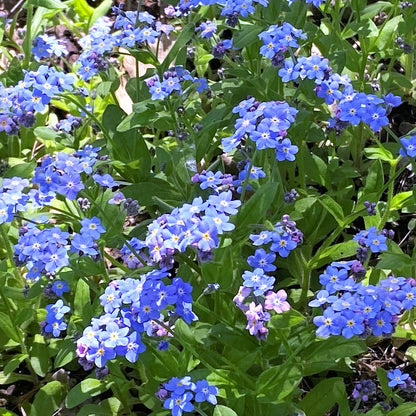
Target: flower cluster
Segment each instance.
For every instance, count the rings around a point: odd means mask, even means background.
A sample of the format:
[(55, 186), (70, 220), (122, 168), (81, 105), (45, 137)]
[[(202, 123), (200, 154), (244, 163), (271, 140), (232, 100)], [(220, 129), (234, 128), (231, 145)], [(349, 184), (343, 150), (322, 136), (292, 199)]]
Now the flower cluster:
[(233, 190), (233, 175), (229, 174), (225, 174), (220, 171), (215, 172), (203, 170), (201, 173), (197, 173), (191, 178), (192, 182), (196, 183), (200, 183), (200, 188), (204, 190), (205, 189), (211, 189), (215, 192), (218, 193), (224, 190)]
[(251, 97), (239, 103), (232, 111), (240, 116), (235, 123), (235, 131), (233, 135), (222, 139), (222, 146), (226, 153), (239, 146), (244, 137), (249, 137), (256, 145), (257, 149), (262, 149), (271, 148), (276, 149), (276, 159), (279, 161), (287, 160), (291, 161), (295, 160), (295, 155), (298, 151), (298, 147), (292, 144), (290, 139), (287, 136), (287, 130), (294, 121), (297, 110), (283, 101), (273, 101), (262, 103)]
[(59, 269), (69, 264), (67, 248), (69, 233), (63, 231), (57, 226), (50, 228), (41, 228), (35, 224), (29, 223), (21, 228), (18, 242), (15, 246), (15, 262), (20, 265), (26, 264), (28, 271), (26, 278), (38, 280), (42, 274), (53, 275)]
[(317, 335), (324, 337), (341, 334), (346, 338), (350, 338), (355, 335), (366, 337), (372, 334), (378, 336), (392, 334), (399, 315), (405, 310), (409, 310), (416, 306), (416, 288), (413, 280), (402, 277), (391, 277), (380, 281), (379, 285), (365, 285), (356, 281), (355, 276), (362, 276), (363, 268), (360, 262), (356, 261), (333, 262), (319, 278), (320, 282), (325, 288), (317, 293), (315, 299), (309, 302), (310, 307), (324, 307), (323, 315), (315, 317), (313, 321), (317, 327)]
[(53, 68), (42, 64), (36, 71), (25, 71), (24, 79), (20, 81), (14, 86), (6, 87), (0, 83), (0, 131), (4, 131), (8, 134), (17, 134), (20, 125), (27, 127), (33, 126), (36, 120), (35, 113), (43, 111), (50, 102), (52, 98), (65, 90), (72, 91), (75, 78), (72, 74), (66, 74)]
[(210, 385), (207, 380), (203, 379), (194, 383), (188, 375), (182, 378), (174, 377), (163, 385), (156, 394), (156, 396), (164, 400), (164, 408), (171, 410), (173, 416), (182, 416), (183, 411), (190, 412), (194, 409), (193, 400), (198, 403), (208, 402), (214, 405), (217, 404), (217, 399), (218, 389), (215, 385)]
[(56, 129), (67, 133), (71, 133), (72, 132), (81, 125), (82, 121), (82, 117), (72, 116), (74, 115), (69, 115), (64, 119), (60, 120), (55, 126)]
[(105, 227), (101, 223), (100, 219), (94, 216), (91, 219), (87, 218), (83, 218), (81, 221), (81, 227), (80, 234), (75, 233), (71, 241), (71, 251), (78, 252), (82, 255), (86, 255), (95, 256), (99, 255), (98, 246), (96, 242), (100, 237), (100, 235), (106, 231)]
[(251, 186), (248, 182), (249, 179), (253, 179), (258, 180), (256, 179), (264, 178), (266, 175), (262, 168), (249, 163), (245, 163), (244, 168), (239, 172), (236, 180), (234, 180), (233, 185), (238, 193), (241, 193), (244, 186), (245, 185), (247, 190), (252, 190)]
[[(102, 17), (95, 22), (88, 34), (81, 39), (79, 43), (84, 49), (77, 61), (79, 65), (78, 69), (78, 73), (83, 80), (87, 81), (100, 71), (105, 71), (108, 67), (108, 62), (106, 57), (109, 56), (115, 47), (134, 48), (141, 44), (154, 43), (163, 33), (168, 35), (175, 27), (163, 23), (147, 12), (125, 11), (120, 7), (115, 6), (111, 9), (117, 15), (114, 25), (111, 19), (107, 17)], [(112, 34), (112, 27), (118, 31)]]
[(164, 99), (174, 92), (181, 94), (183, 93), (183, 88), (186, 84), (186, 81), (190, 81), (191, 85), (196, 84), (196, 90), (201, 93), (206, 89), (208, 89), (208, 84), (206, 79), (204, 78), (193, 77), (188, 70), (185, 69), (181, 66), (176, 66), (163, 73), (163, 78), (162, 82), (157, 74), (145, 80), (146, 84), (149, 88), (152, 100)]
[[(280, 222), (276, 224), (273, 231), (264, 231), (258, 235), (249, 235), (255, 246), (266, 244), (273, 241), (270, 248), (270, 253), (261, 248), (256, 250), (254, 254), (248, 257), (247, 262), (255, 270), (251, 271), (245, 271), (242, 276), (244, 281), (237, 295), (233, 298), (236, 305), (243, 311), (247, 318), (248, 323), (246, 329), (248, 329), (250, 334), (262, 339), (267, 338), (268, 330), (264, 324), (271, 319), (269, 311), (281, 313), (290, 309), (290, 305), (286, 300), (288, 295), (283, 289), (273, 293), (275, 278), (265, 273), (268, 272), (274, 272), (276, 268), (273, 263), (276, 260), (276, 252), (283, 257), (287, 257), (290, 250), (296, 247), (302, 240), (302, 234), (296, 227), (296, 223), (290, 220), (288, 215), (285, 215)], [(286, 246), (289, 247), (285, 252), (280, 247)], [(252, 301), (248, 305), (245, 303), (247, 298)]]
[(303, 240), (303, 234), (296, 226), (296, 222), (290, 220), (289, 215), (284, 215), (281, 221), (277, 222), (272, 230), (264, 230), (259, 234), (252, 234), (248, 237), (252, 240), (254, 246), (259, 246), (271, 243), (270, 248), (271, 251), (278, 254), (282, 257), (288, 257), (290, 251), (297, 247), (298, 244), (302, 244)]
[(194, 29), (198, 32), (199, 30), (201, 38), (210, 38), (216, 33), (217, 27), (216, 23), (209, 20), (205, 21), (207, 22), (202, 22), (198, 28)]
[(165, 284), (162, 279), (170, 275), (164, 270), (154, 270), (135, 279), (131, 278), (112, 281), (100, 297), (100, 301), (106, 313), (97, 318), (92, 318), (91, 325), (84, 329), (83, 335), (77, 342), (77, 354), (82, 364), (90, 369), (94, 363), (99, 368), (104, 366), (107, 360), (123, 355), (130, 362), (135, 362), (139, 354), (144, 351), (145, 347), (141, 340), (141, 334), (145, 333), (149, 336), (165, 337), (171, 334), (174, 321), (180, 317), (188, 324), (198, 319), (192, 310), (192, 286), (184, 281), (179, 277), (175, 277), (170, 284)]
[(18, 177), (14, 177), (12, 178), (3, 178), (0, 188), (0, 224), (6, 222), (10, 222), (14, 219), (14, 214), (27, 210), (27, 202), (30, 197), (24, 190), (29, 186), (29, 180)]
[(382, 99), (372, 94), (358, 93), (353, 87), (348, 76), (343, 76), (332, 72), (327, 59), (318, 55), (295, 57), (292, 52), (290, 58), (285, 59), (285, 54), (290, 47), (299, 47), (296, 38), (304, 38), (303, 32), (286, 23), (281, 26), (274, 25), (258, 36), (265, 42), (260, 51), (262, 55), (272, 60), (272, 64), (280, 68), (278, 73), (283, 82), (296, 81), (307, 79), (314, 80), (316, 85), (315, 90), (317, 96), (324, 99), (326, 104), (330, 105), (336, 103), (334, 119), (329, 120), (330, 126), (339, 129), (349, 124), (358, 125), (361, 121), (369, 125), (372, 130), (378, 131), (389, 122), (387, 116), (390, 110), (401, 103), (400, 97), (389, 94)]
[(36, 169), (32, 180), (33, 184), (37, 185), (40, 196), (46, 195), (55, 196), (56, 193), (64, 195), (71, 200), (75, 199), (79, 191), (85, 188), (81, 176), (82, 171), (90, 175), (97, 160), (98, 152), (101, 148), (94, 148), (90, 145), (86, 145), (84, 149), (80, 149), (72, 155), (62, 152), (57, 153), (55, 157), (47, 156)]
[(43, 58), (61, 57), (67, 55), (68, 51), (66, 49), (65, 45), (54, 36), (51, 36), (46, 34), (42, 34), (35, 38), (33, 41), (32, 53), (34, 54), (36, 60), (39, 61)]
[(370, 397), (374, 395), (376, 392), (376, 385), (373, 381), (368, 379), (364, 379), (354, 387), (354, 389), (352, 393), (352, 397), (356, 400), (361, 400), (364, 402), (368, 401)]
[(62, 300), (60, 299), (54, 304), (50, 304), (46, 306), (47, 313), (45, 321), (41, 321), (41, 327), (42, 331), (45, 335), (50, 336), (59, 337), (61, 332), (66, 330), (67, 324), (63, 320), (64, 315), (70, 311), (70, 307), (64, 305)]
[(207, 5), (218, 4), (222, 7), (221, 14), (222, 16), (226, 16), (228, 24), (233, 27), (238, 23), (239, 16), (246, 17), (255, 11), (255, 5), (259, 4), (263, 6), (267, 6), (269, 0), (226, 0), (222, 1), (212, 0), (180, 0), (176, 8), (176, 15), (187, 14), (192, 9), (200, 5)]
[(368, 256), (368, 250), (374, 253), (376, 253), (387, 250), (386, 240), (387, 242), (387, 236), (390, 236), (388, 231), (379, 232), (376, 227), (372, 226), (366, 230), (362, 230), (353, 237), (353, 240), (358, 242), (359, 246), (357, 249), (357, 256), (358, 260), (364, 263)]
[[(218, 244), (218, 236), (235, 228), (234, 224), (229, 222), (230, 216), (237, 213), (237, 209), (242, 203), (238, 200), (232, 200), (232, 191), (226, 191), (216, 195), (210, 195), (205, 203), (201, 197), (195, 198), (191, 204), (184, 204), (181, 208), (176, 208), (169, 214), (165, 214), (153, 221), (148, 227), (148, 231), (145, 241), (141, 242), (135, 239), (134, 243), (139, 250), (148, 247), (150, 262), (159, 264), (164, 267), (171, 268), (174, 261), (173, 256), (175, 251), (184, 252), (187, 247), (195, 247), (199, 252), (201, 258), (206, 258)], [(124, 246), (122, 252), (128, 256), (132, 253), (128, 247)], [(140, 266), (140, 262), (131, 261)]]
[(290, 24), (285, 22), (282, 26), (274, 25), (270, 26), (266, 31), (262, 32), (258, 35), (264, 44), (260, 49), (260, 53), (265, 57), (271, 59), (273, 63), (280, 62), (284, 57), (283, 53), (287, 51), (288, 47), (292, 47), (297, 48), (299, 45), (296, 39), (306, 39), (306, 36), (303, 31), (294, 27)]

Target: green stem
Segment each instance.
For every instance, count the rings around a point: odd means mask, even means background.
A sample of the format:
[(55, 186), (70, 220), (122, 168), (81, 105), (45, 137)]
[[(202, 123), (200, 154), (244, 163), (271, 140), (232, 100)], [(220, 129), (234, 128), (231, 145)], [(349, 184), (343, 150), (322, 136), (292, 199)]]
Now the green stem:
[[(381, 218), (378, 229), (381, 230), (384, 226), (388, 219), (388, 217), (390, 213), (390, 209), (392, 204), (394, 189), (394, 180), (389, 182), (388, 188), (387, 203), (385, 211), (382, 218)], [(396, 163), (391, 163), (389, 177), (394, 179), (395, 175)]]
[(33, 10), (33, 6), (27, 3), (26, 7), (27, 11), (26, 24), (26, 33), (25, 38), (23, 42), (23, 48), (25, 57), (24, 58), (24, 66), (26, 69), (29, 65), (31, 61), (32, 36), (32, 28)]
[(8, 258), (12, 268), (14, 276), (16, 277), (17, 281), (22, 283), (22, 287), (24, 284), (23, 278), (20, 273), (13, 260), (14, 255), (14, 251), (7, 234), (4, 229), (2, 224), (0, 224), (0, 240), (4, 243), (2, 244), (6, 249)]
[(249, 165), (243, 185), (241, 194), (240, 201), (243, 202), (245, 196), (249, 178), (251, 170), (253, 166), (254, 160), (258, 149), (256, 148), (253, 155), (250, 160)]
[(207, 413), (206, 413), (200, 408), (195, 406), (194, 409), (194, 410), (202, 416), (208, 416)]
[(4, 294), (2, 286), (0, 284), (0, 296), (3, 302), (6, 307), (6, 310), (15, 331), (16, 335), (18, 338), (22, 353), (26, 356), (26, 364), (36, 384), (38, 380), (36, 373), (33, 368), (30, 361), (29, 354), (28, 350), (24, 341), (20, 328), (16, 324), (16, 310), (12, 306), (9, 301), (8, 297)]

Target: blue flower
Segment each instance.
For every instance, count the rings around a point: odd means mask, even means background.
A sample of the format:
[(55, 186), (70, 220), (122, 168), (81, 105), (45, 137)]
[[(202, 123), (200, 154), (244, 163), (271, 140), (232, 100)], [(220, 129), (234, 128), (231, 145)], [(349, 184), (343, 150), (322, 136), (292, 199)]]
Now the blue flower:
[(398, 385), (401, 386), (406, 384), (406, 381), (410, 374), (406, 373), (402, 373), (399, 369), (396, 369), (387, 373), (387, 376), (390, 380), (388, 384), (389, 387), (394, 387)]
[(264, 249), (257, 249), (254, 255), (248, 257), (247, 261), (250, 266), (256, 268), (260, 268), (267, 272), (268, 271), (272, 271), (276, 270), (276, 266), (272, 264), (276, 258), (276, 254), (272, 252), (267, 253)]
[(272, 238), (273, 242), (270, 248), (273, 252), (277, 252), (281, 257), (288, 257), (290, 251), (297, 247), (297, 243), (291, 239), (291, 237), (287, 234), (282, 234), (275, 232), (272, 234)]
[(55, 281), (51, 288), (54, 293), (58, 296), (62, 296), (64, 292), (68, 292), (69, 291), (69, 287), (66, 281), (58, 280), (56, 281)]
[(207, 380), (200, 380), (195, 383), (195, 388), (193, 389), (195, 394), (195, 401), (198, 402), (202, 402), (207, 401), (212, 404), (215, 405), (217, 404), (217, 400), (216, 396), (218, 393), (218, 388), (215, 386), (209, 384)]
[(401, 138), (400, 141), (403, 147), (404, 148), (399, 150), (399, 154), (403, 156), (408, 156), (412, 158), (416, 156), (416, 135), (414, 135), (408, 138)]
[(173, 393), (171, 397), (167, 399), (164, 403), (164, 408), (172, 410), (172, 416), (181, 416), (184, 410), (186, 412), (191, 412), (194, 408), (193, 404), (190, 402), (193, 398), (193, 394), (190, 392), (185, 392), (187, 393), (179, 394)]
[(96, 239), (100, 238), (100, 234), (104, 233), (106, 231), (105, 227), (101, 225), (101, 223), (100, 219), (94, 216), (90, 219), (86, 218), (82, 219), (81, 223), (82, 227), (80, 233), (86, 236), (90, 236), (91, 238)]

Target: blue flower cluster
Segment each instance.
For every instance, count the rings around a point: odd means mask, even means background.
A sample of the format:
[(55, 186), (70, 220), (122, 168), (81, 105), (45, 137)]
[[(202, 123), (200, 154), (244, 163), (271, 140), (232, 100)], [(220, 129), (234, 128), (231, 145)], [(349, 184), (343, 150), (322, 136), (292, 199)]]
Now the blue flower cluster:
[[(11, 178), (3, 178), (0, 188), (0, 224), (6, 222), (11, 222), (13, 219), (16, 213), (25, 211), (27, 208), (27, 203), (30, 197), (25, 190), (29, 185), (29, 180), (18, 177)], [(34, 196), (32, 192), (31, 196)]]
[(74, 115), (69, 115), (64, 119), (60, 120), (55, 126), (56, 129), (67, 133), (71, 133), (72, 132), (81, 125), (82, 121), (82, 117), (72, 116)]
[(221, 1), (213, 0), (180, 0), (176, 8), (176, 15), (187, 14), (190, 10), (199, 6), (200, 5), (209, 5), (218, 4), (222, 7), (221, 14), (222, 16), (226, 16), (228, 24), (234, 27), (238, 22), (239, 16), (246, 17), (255, 11), (255, 5), (259, 4), (265, 7), (268, 3), (268, 0), (219, 0)]
[(274, 25), (258, 36), (265, 42), (260, 50), (261, 54), (272, 60), (272, 64), (280, 68), (278, 73), (283, 82), (296, 81), (306, 79), (314, 80), (316, 85), (315, 90), (317, 96), (324, 99), (326, 104), (330, 105), (336, 103), (334, 118), (330, 120), (330, 126), (339, 129), (344, 128), (349, 124), (358, 125), (361, 121), (369, 125), (372, 130), (378, 131), (389, 122), (387, 116), (393, 107), (398, 106), (401, 102), (400, 98), (391, 94), (381, 98), (373, 94), (360, 93), (354, 89), (348, 76), (343, 76), (332, 72), (327, 59), (318, 55), (314, 55), (307, 57), (303, 56), (296, 58), (292, 52), (290, 58), (285, 59), (285, 54), (289, 48), (298, 47), (297, 38), (305, 38), (303, 32), (286, 23), (281, 26)]
[(85, 188), (81, 177), (81, 173), (91, 174), (94, 166), (97, 160), (98, 152), (101, 148), (94, 148), (90, 145), (86, 145), (84, 148), (79, 150), (72, 155), (62, 152), (57, 153), (55, 157), (47, 156), (36, 169), (32, 180), (33, 184), (37, 185), (39, 194), (41, 195), (55, 196), (56, 193), (65, 195), (67, 199), (71, 200), (75, 199), (79, 191)]
[(40, 229), (37, 225), (30, 223), (20, 229), (20, 236), (18, 242), (15, 246), (15, 262), (20, 265), (26, 264), (28, 271), (26, 278), (36, 280), (40, 278), (42, 274), (53, 275), (59, 269), (69, 264), (67, 249), (69, 233), (63, 231), (58, 227)]
[(395, 234), (386, 230), (379, 232), (374, 225), (366, 230), (362, 230), (353, 237), (353, 240), (358, 242), (359, 246), (357, 249), (357, 257), (360, 262), (364, 263), (367, 259), (369, 249), (372, 253), (376, 253), (387, 250), (387, 237), (390, 237)]
[(6, 87), (0, 82), (0, 131), (4, 131), (8, 134), (12, 135), (18, 133), (20, 125), (27, 127), (31, 127), (36, 122), (35, 113), (43, 111), (50, 102), (52, 98), (65, 90), (72, 91), (75, 78), (72, 74), (66, 74), (53, 68), (42, 64), (36, 71), (25, 71), (24, 79), (20, 81), (14, 86)]
[(188, 375), (182, 378), (174, 377), (163, 385), (156, 394), (157, 397), (164, 401), (163, 407), (171, 410), (173, 416), (181, 416), (183, 412), (190, 412), (194, 409), (194, 405), (190, 402), (194, 401), (198, 403), (208, 402), (216, 406), (217, 402), (218, 389), (215, 385), (210, 385), (207, 380), (203, 379), (194, 383)]
[(21, 227), (19, 240), (15, 247), (15, 262), (20, 265), (26, 265), (28, 272), (26, 278), (37, 280), (43, 275), (53, 276), (57, 270), (69, 264), (68, 249), (81, 255), (88, 255), (95, 256), (99, 255), (98, 246), (96, 241), (105, 230), (97, 216), (90, 219), (84, 218), (81, 222), (82, 227), (80, 234), (74, 233), (71, 239), (69, 233), (61, 230), (58, 226), (50, 228), (41, 228), (35, 224), (30, 223)]
[(94, 216), (90, 219), (84, 217), (81, 222), (82, 227), (79, 234), (75, 233), (71, 241), (71, 251), (77, 252), (81, 255), (86, 255), (95, 256), (99, 255), (98, 245), (96, 242), (100, 237), (100, 235), (106, 231), (105, 227), (101, 223), (100, 219)]
[[(176, 208), (169, 214), (165, 214), (153, 221), (148, 227), (148, 231), (145, 241), (132, 240), (135, 249), (141, 250), (145, 247), (148, 249), (151, 263), (155, 264), (159, 263), (161, 267), (172, 268), (174, 261), (173, 255), (176, 251), (183, 252), (189, 247), (195, 247), (202, 258), (206, 258), (218, 244), (218, 236), (235, 228), (234, 224), (229, 222), (231, 215), (237, 214), (237, 209), (242, 203), (238, 200), (233, 200), (232, 192), (228, 190), (217, 195), (210, 195), (206, 202), (200, 197), (195, 198), (191, 204), (184, 204), (181, 208)], [(125, 255), (130, 256), (129, 247), (125, 246), (122, 251)], [(141, 264), (132, 260), (133, 264)]]
[(282, 257), (288, 257), (290, 251), (297, 247), (298, 244), (302, 244), (303, 240), (303, 234), (296, 226), (296, 221), (291, 221), (289, 215), (282, 215), (282, 220), (276, 223), (273, 230), (264, 230), (259, 234), (252, 234), (248, 237), (252, 240), (254, 246), (259, 246), (271, 243), (270, 248), (271, 251), (278, 254)]
[(64, 44), (54, 36), (51, 36), (46, 34), (42, 34), (34, 39), (33, 42), (32, 52), (34, 55), (36, 60), (39, 61), (43, 58), (51, 58), (56, 57), (58, 58), (67, 55), (68, 52)]
[[(134, 48), (142, 44), (154, 43), (163, 33), (167, 35), (175, 28), (171, 25), (165, 24), (158, 20), (148, 12), (124, 11), (122, 7), (113, 6), (112, 10), (117, 15), (114, 25), (111, 19), (107, 17), (103, 17), (97, 20), (91, 28), (88, 34), (79, 41), (84, 50), (76, 62), (79, 64), (78, 73), (83, 80), (87, 81), (100, 71), (105, 71), (108, 67), (108, 62), (105, 58), (110, 55), (115, 47)], [(112, 32), (112, 28), (116, 29), (116, 32)]]
[(176, 66), (163, 73), (163, 78), (162, 82), (157, 74), (145, 80), (146, 84), (149, 88), (152, 100), (164, 99), (174, 92), (182, 95), (184, 87), (186, 88), (186, 81), (190, 81), (192, 86), (192, 83), (196, 85), (196, 90), (201, 93), (205, 90), (209, 88), (207, 80), (204, 78), (193, 77), (189, 71), (180, 66)]
[(379, 285), (363, 285), (354, 278), (357, 274), (362, 275), (363, 268), (360, 262), (356, 260), (343, 262), (333, 262), (319, 278), (320, 282), (325, 288), (317, 293), (315, 299), (309, 302), (310, 307), (324, 307), (323, 315), (314, 317), (313, 321), (318, 328), (316, 332), (318, 336), (326, 337), (330, 335), (342, 335), (346, 338), (350, 338), (355, 335), (366, 337), (372, 334), (376, 336), (389, 335), (393, 333), (395, 325), (399, 319), (399, 315), (405, 310), (409, 310), (416, 306), (416, 289), (414, 280), (394, 276), (381, 280)]
[(59, 337), (61, 332), (66, 330), (67, 324), (63, 320), (64, 315), (70, 311), (70, 307), (64, 305), (62, 300), (60, 299), (54, 304), (50, 304), (46, 306), (47, 313), (45, 321), (41, 321), (41, 329), (44, 335), (49, 336)]
[[(308, 4), (312, 4), (316, 7), (318, 8), (321, 4), (325, 3), (325, 0), (306, 0), (304, 1)], [(288, 4), (291, 5), (294, 1), (295, 0), (287, 0)]]
[(262, 32), (258, 35), (264, 44), (260, 49), (260, 53), (267, 58), (272, 59), (270, 60), (280, 62), (282, 58), (289, 47), (297, 48), (299, 45), (296, 39), (306, 39), (306, 36), (303, 31), (292, 26), (291, 24), (284, 22), (282, 26), (274, 25), (270, 26), (267, 30)]
[[(219, 171), (215, 172), (202, 170), (202, 172), (193, 176), (192, 181), (196, 183), (199, 182), (201, 189), (211, 189), (215, 192), (218, 193), (225, 190), (232, 190), (236, 189), (237, 193), (241, 193), (244, 182), (248, 179), (256, 179), (263, 178), (266, 176), (262, 168), (251, 165), (249, 163), (245, 163), (244, 167), (238, 174), (237, 178), (230, 174), (226, 174)], [(250, 190), (252, 186), (247, 185), (246, 189)], [(247, 172), (250, 168), (250, 173)]]
[(196, 183), (200, 183), (200, 188), (204, 190), (207, 189), (211, 189), (215, 192), (218, 193), (224, 190), (234, 190), (233, 181), (233, 175), (223, 173), (220, 171), (215, 172), (203, 170), (201, 173), (197, 173), (191, 178), (192, 182)]
[[(296, 247), (298, 243), (301, 243), (303, 238), (302, 234), (296, 227), (296, 223), (290, 220), (289, 216), (285, 215), (280, 222), (277, 223), (273, 231), (264, 231), (257, 235), (250, 235), (253, 245), (258, 246), (273, 241), (270, 248), (270, 253), (261, 248), (256, 250), (254, 254), (248, 257), (247, 262), (255, 270), (251, 271), (245, 271), (242, 276), (244, 281), (237, 295), (233, 298), (236, 305), (243, 311), (247, 318), (248, 323), (246, 329), (248, 329), (250, 334), (255, 336), (260, 339), (266, 339), (268, 332), (265, 323), (270, 320), (271, 315), (268, 311), (274, 310), (277, 313), (281, 313), (290, 309), (290, 305), (286, 300), (288, 295), (283, 289), (277, 292), (273, 292), (275, 277), (266, 274), (266, 272), (274, 272), (276, 268), (273, 263), (276, 260), (276, 252), (283, 257), (287, 257), (290, 250)], [(247, 297), (250, 301), (249, 305), (245, 304)], [(280, 248), (286, 246), (287, 250)]]
[[(173, 278), (170, 284), (165, 284), (162, 279), (170, 275), (164, 269), (152, 271), (143, 275), (138, 279), (129, 278), (112, 281), (100, 297), (100, 301), (106, 313), (97, 318), (92, 318), (91, 325), (84, 329), (83, 335), (77, 342), (77, 354), (82, 364), (89, 368), (94, 364), (98, 367), (103, 367), (107, 360), (123, 355), (130, 362), (135, 362), (139, 354), (144, 351), (145, 347), (141, 340), (141, 334), (145, 332), (148, 336), (159, 337), (170, 336), (174, 321), (180, 317), (189, 324), (193, 321), (198, 319), (192, 310), (192, 286), (178, 277)], [(166, 316), (168, 319), (165, 323)]]
[(201, 38), (210, 38), (215, 34), (217, 30), (217, 26), (216, 23), (209, 20), (205, 21), (207, 22), (203, 22), (195, 29), (198, 33), (200, 30), (200, 34)]
[(240, 145), (241, 141), (246, 137), (250, 138), (255, 144), (258, 150), (269, 148), (276, 149), (276, 159), (279, 161), (287, 160), (291, 161), (295, 160), (295, 155), (298, 151), (298, 147), (292, 144), (290, 140), (287, 136), (287, 130), (294, 121), (298, 111), (294, 108), (289, 106), (286, 102), (273, 101), (262, 103), (251, 97), (239, 103), (232, 111), (240, 116), (235, 123), (235, 131), (233, 135), (222, 139), (222, 145), (225, 152), (229, 152)]

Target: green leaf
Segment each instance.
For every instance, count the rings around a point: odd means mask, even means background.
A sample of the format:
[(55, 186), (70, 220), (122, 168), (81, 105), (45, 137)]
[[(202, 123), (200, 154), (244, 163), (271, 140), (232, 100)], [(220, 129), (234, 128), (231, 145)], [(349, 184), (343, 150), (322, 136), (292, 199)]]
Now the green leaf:
[(110, 388), (112, 383), (91, 378), (87, 378), (78, 384), (70, 390), (65, 400), (66, 407), (70, 409), (82, 403), (86, 400), (90, 398), (98, 395), (104, 392)]
[(408, 402), (406, 403), (400, 404), (400, 405), (391, 411), (387, 413), (387, 416), (409, 416), (413, 415), (416, 410), (416, 403)]
[(197, 136), (196, 143), (195, 142), (196, 150), (196, 161), (200, 162), (205, 155), (213, 144), (212, 140), (217, 130), (226, 124), (229, 117), (226, 117), (230, 112), (228, 107), (224, 105), (220, 104), (214, 108), (208, 113), (200, 121), (202, 128), (200, 132)]
[(33, 368), (37, 375), (44, 377), (48, 371), (50, 366), (50, 362), (48, 349), (45, 340), (43, 336), (39, 334), (35, 334), (34, 340), (30, 352), (30, 361)]
[(24, 374), (11, 373), (6, 375), (3, 371), (0, 371), (0, 385), (4, 385), (13, 383), (17, 381), (23, 380), (31, 382), (33, 382), (33, 380), (32, 376)]
[(267, 211), (273, 202), (279, 188), (277, 183), (269, 183), (260, 187), (252, 197), (240, 208), (235, 220), (236, 229), (235, 234), (240, 236), (243, 234), (247, 234), (247, 227), (249, 224), (260, 223), (267, 214)]
[(368, 159), (384, 160), (385, 161), (390, 162), (394, 160), (394, 158), (391, 152), (383, 147), (372, 147), (368, 148), (365, 148), (364, 151), (365, 154)]
[(12, 322), (11, 318), (6, 314), (4, 312), (0, 312), (0, 321), (1, 323), (0, 330), (4, 332), (8, 337), (14, 341), (19, 342), (20, 342), (20, 338), (18, 333), (15, 331), (20, 331), (20, 329), (16, 328), (15, 327)]
[(94, 8), (90, 7), (88, 4), (85, 0), (73, 0), (72, 2), (72, 6), (77, 14), (80, 16), (85, 23), (85, 28), (88, 32), (87, 21), (88, 23), (91, 17), (94, 12)]
[(76, 358), (76, 354), (75, 349), (76, 349), (75, 342), (70, 340), (63, 340), (61, 344), (60, 345), (59, 350), (55, 358), (54, 363), (54, 367), (57, 368), (62, 367), (69, 363)]
[(341, 412), (342, 415), (350, 414), (349, 410), (347, 396), (344, 383), (342, 378), (331, 378), (322, 381), (311, 390), (302, 400), (298, 406), (309, 416), (321, 416), (325, 414), (333, 407), (335, 403), (343, 403), (343, 406), (346, 410), (346, 412)]
[(393, 41), (394, 37), (397, 36), (397, 29), (400, 23), (404, 21), (403, 16), (400, 15), (392, 18), (387, 21), (387, 23), (383, 26), (375, 43), (375, 46), (381, 51), (385, 50), (389, 46), (388, 43)]
[[(122, 132), (116, 131), (119, 125), (126, 116), (123, 110), (119, 107), (115, 105), (108, 105), (103, 115), (102, 121), (104, 127), (108, 132), (109, 139), (108, 146), (110, 157), (114, 160), (122, 161), (125, 166), (121, 168), (117, 168), (120, 174), (130, 181), (136, 182), (150, 175), (151, 163), (151, 157), (147, 145), (138, 130), (134, 130)], [(134, 161), (134, 168), (130, 165)]]
[(184, 47), (193, 36), (195, 32), (195, 22), (192, 21), (182, 28), (177, 39), (175, 41), (172, 47), (161, 65), (160, 71), (163, 72), (167, 70), (171, 65), (171, 64), (175, 59), (180, 50)]
[(324, 186), (326, 186), (327, 169), (327, 165), (322, 159), (308, 151), (309, 152), (303, 152), (304, 156), (304, 160), (305, 172), (308, 177), (314, 181)]
[(91, 308), (90, 289), (88, 284), (84, 280), (80, 279), (77, 283), (74, 300), (74, 314), (84, 319), (84, 324), (87, 325), (90, 320), (92, 314), (91, 312)]
[(297, 366), (275, 366), (266, 370), (258, 377), (256, 385), (256, 391), (260, 401), (267, 401), (276, 402), (280, 401), (292, 393), (302, 379), (302, 372)]
[(238, 416), (236, 412), (230, 408), (226, 406), (220, 405), (216, 405), (214, 409), (213, 416)]
[[(160, 205), (159, 199), (170, 202), (173, 200), (178, 201), (182, 200), (181, 194), (170, 184), (166, 181), (153, 177), (151, 181), (142, 182), (127, 186), (128, 187), (123, 188), (123, 193), (126, 197), (130, 197), (137, 200), (139, 204), (145, 206)], [(154, 199), (156, 195), (158, 199)]]
[(95, 8), (93, 13), (90, 18), (88, 26), (91, 27), (100, 17), (104, 16), (108, 12), (111, 7), (113, 3), (113, 0), (104, 0), (99, 6)]
[(7, 375), (14, 371), (20, 364), (21, 362), (27, 358), (28, 358), (28, 355), (26, 354), (18, 354), (15, 356), (10, 360), (7, 363), (4, 367), (4, 374)]
[(258, 36), (260, 32), (264, 31), (264, 27), (257, 25), (244, 26), (234, 34), (233, 41), (233, 46), (237, 48), (243, 48), (259, 40)]
[(37, 393), (33, 402), (31, 408), (30, 416), (41, 416), (52, 415), (60, 406), (62, 398), (63, 392), (63, 385), (58, 381), (52, 381), (43, 386)]
[(66, 8), (66, 5), (64, 4), (59, 0), (27, 0), (27, 5), (31, 5), (37, 7), (43, 7), (47, 9), (62, 9)]
[(323, 266), (332, 262), (338, 260), (349, 257), (354, 255), (358, 246), (357, 242), (353, 240), (337, 244), (336, 244), (327, 248), (320, 252), (318, 257), (314, 257), (314, 261), (309, 264), (311, 268), (317, 268)]
[[(377, 264), (376, 268), (381, 269), (392, 270), (396, 275), (399, 271), (412, 270), (412, 267), (414, 267), (414, 261), (408, 254), (402, 253), (385, 252), (380, 255), (380, 260)], [(399, 273), (400, 275), (403, 273)]]
[(335, 361), (341, 358), (352, 357), (361, 353), (367, 350), (367, 347), (364, 341), (360, 339), (349, 339), (339, 336), (332, 336), (330, 338), (319, 340), (304, 350), (302, 354), (302, 359), (306, 362)]
[(404, 191), (406, 192), (401, 192), (397, 194), (394, 196), (392, 201), (391, 208), (393, 210), (397, 209), (401, 209), (408, 204), (405, 203), (408, 202), (413, 203), (413, 192), (411, 191)]
[(7, 170), (3, 176), (3, 177), (7, 178), (11, 178), (15, 176), (17, 176), (23, 178), (30, 178), (33, 176), (33, 172), (36, 166), (36, 162), (34, 159), (34, 161), (26, 163), (21, 163), (14, 166), (13, 166)]
[(321, 196), (318, 200), (327, 210), (334, 218), (341, 227), (345, 226), (344, 225), (344, 215), (342, 207), (333, 199), (328, 195), (326, 194)]
[(17, 416), (16, 414), (6, 409), (2, 408), (0, 408), (0, 416)]

